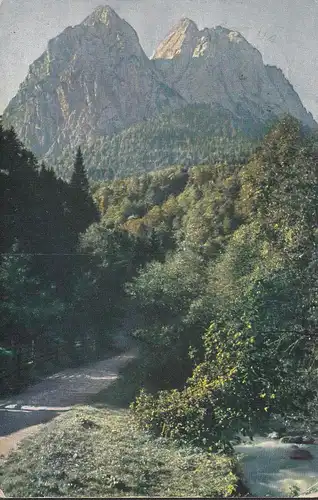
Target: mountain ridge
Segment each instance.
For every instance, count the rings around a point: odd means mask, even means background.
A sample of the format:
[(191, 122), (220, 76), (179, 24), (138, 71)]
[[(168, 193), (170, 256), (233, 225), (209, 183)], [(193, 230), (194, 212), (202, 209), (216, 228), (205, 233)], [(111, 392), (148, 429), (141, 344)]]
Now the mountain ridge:
[(278, 68), (264, 65), (261, 53), (239, 33), (220, 26), (215, 28), (199, 30), (196, 24), (190, 18), (182, 18), (159, 45), (152, 58), (148, 58), (140, 44), (137, 32), (109, 6), (99, 6), (79, 24), (73, 27), (68, 27), (48, 42), (47, 50), (30, 66), (28, 74), (17, 94), (10, 102), (3, 115), (4, 126), (14, 126), (19, 138), (41, 158), (57, 158), (65, 148), (73, 149), (83, 143), (90, 145), (100, 138), (111, 136), (133, 125), (154, 117), (167, 110), (172, 111), (193, 104), (204, 104), (220, 107), (231, 113), (236, 121), (263, 125), (283, 114), (290, 113), (310, 128), (318, 128), (310, 113), (306, 111), (293, 87)]
[[(179, 22), (159, 45), (152, 58), (156, 67), (161, 73), (164, 79), (190, 103), (199, 102), (209, 104), (218, 103), (236, 115), (242, 113), (251, 114), (254, 118), (263, 122), (271, 118), (288, 112), (311, 128), (316, 128), (317, 124), (310, 113), (304, 108), (298, 95), (280, 70), (264, 64), (261, 53), (246, 40), (240, 33), (221, 26), (199, 30), (193, 21), (186, 19)], [(238, 105), (244, 107), (238, 111)]]

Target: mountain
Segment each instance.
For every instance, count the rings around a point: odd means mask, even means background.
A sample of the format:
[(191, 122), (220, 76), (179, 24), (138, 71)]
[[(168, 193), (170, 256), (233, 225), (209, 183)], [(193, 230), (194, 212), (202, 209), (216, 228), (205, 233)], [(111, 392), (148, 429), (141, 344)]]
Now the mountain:
[(216, 0), (209, 2), (205, 0), (181, 0), (173, 2), (168, 0), (84, 0), (0, 0), (0, 115), (17, 92), (19, 85), (27, 74), (29, 65), (45, 51), (48, 40), (55, 37), (67, 27), (77, 25), (99, 5), (108, 3), (120, 16), (125, 18), (137, 31), (143, 48), (148, 56), (153, 54), (154, 49), (167, 33), (167, 19), (174, 25), (184, 14), (196, 21), (203, 27), (220, 25), (229, 27), (233, 26), (244, 35), (247, 40), (258, 48), (267, 62), (281, 67), (288, 78), (295, 86), (307, 108), (316, 114), (314, 118), (318, 119), (318, 104), (316, 86), (318, 70), (312, 60), (318, 49), (317, 24), (318, 3), (311, 0), (300, 2), (293, 2), (286, 0), (262, 2), (260, 12), (260, 0), (247, 0), (249, 2)]
[[(311, 129), (318, 127), (311, 114), (306, 111), (297, 94), (278, 68), (264, 65), (261, 54), (238, 33), (221, 27), (200, 31), (194, 22), (183, 18), (159, 46), (151, 60), (144, 53), (135, 30), (109, 7), (99, 7), (79, 25), (66, 28), (60, 35), (49, 42), (47, 50), (30, 67), (28, 75), (4, 112), (3, 121), (5, 127), (13, 126), (21, 140), (39, 157), (51, 164), (61, 160), (59, 172), (76, 147), (80, 145), (89, 153), (88, 168), (99, 172), (93, 178), (106, 178), (110, 167), (118, 175), (156, 168), (192, 157), (190, 162), (212, 158), (216, 161), (223, 159), (225, 151), (219, 139), (223, 121), (231, 123), (231, 128), (253, 135), (282, 114), (290, 113)], [(197, 121), (197, 112), (209, 115), (207, 128), (202, 120)], [(207, 148), (207, 132), (218, 140), (210, 141)], [(198, 110), (197, 105), (208, 106), (207, 111)], [(164, 118), (154, 123), (150, 121), (163, 114)], [(184, 115), (177, 113), (183, 108), (188, 108)], [(122, 132), (136, 125), (128, 134)], [(213, 124), (218, 122), (222, 124), (216, 128)], [(179, 118), (172, 118), (174, 111)], [(189, 111), (195, 113), (191, 119)], [(243, 155), (239, 154), (235, 158), (240, 159)], [(172, 122), (177, 129), (174, 133)]]
[[(134, 125), (113, 136), (99, 138), (89, 146), (83, 145), (82, 149), (86, 170), (90, 179), (94, 181), (123, 178), (128, 176), (137, 175), (175, 165), (182, 165), (191, 166), (203, 164), (227, 163), (232, 164), (244, 163), (251, 155), (258, 143), (258, 136), (251, 138), (252, 130), (244, 130), (244, 122), (234, 119), (232, 114), (220, 107), (200, 104), (186, 106), (174, 111), (167, 111), (153, 118)], [(70, 149), (65, 149), (61, 156), (50, 162), (57, 174), (64, 178), (69, 179), (73, 168), (74, 156)]]
[(169, 88), (156, 71), (152, 62), (148, 59), (140, 45), (137, 34), (131, 26), (117, 15), (110, 7), (99, 7), (79, 25), (67, 28), (57, 37), (49, 41), (47, 50), (30, 66), (28, 76), (22, 84), (17, 94), (10, 102), (3, 115), (4, 125), (14, 127), (21, 140), (36, 154), (42, 158), (45, 154), (56, 156), (67, 146), (73, 148), (80, 143), (90, 143), (100, 136), (111, 135), (134, 123), (153, 116), (167, 108), (175, 109), (185, 104), (178, 92)]
[(299, 97), (281, 71), (275, 67), (264, 65), (260, 52), (254, 47), (239, 33), (219, 26), (215, 28), (199, 30), (196, 24), (189, 19), (185, 18), (176, 25), (158, 47), (154, 54), (153, 59), (155, 66), (161, 73), (166, 82), (181, 94), (188, 103), (203, 103), (212, 104), (217, 103), (237, 116), (244, 117), (249, 120), (263, 122), (286, 113), (291, 114), (306, 125), (312, 128), (317, 126), (311, 114), (307, 112), (301, 102)]

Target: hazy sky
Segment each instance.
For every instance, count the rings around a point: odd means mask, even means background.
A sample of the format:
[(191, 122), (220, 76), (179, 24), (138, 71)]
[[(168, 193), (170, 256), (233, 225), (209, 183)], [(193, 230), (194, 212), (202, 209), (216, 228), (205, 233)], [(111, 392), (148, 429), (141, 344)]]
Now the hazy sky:
[(238, 30), (255, 46), (261, 51), (265, 62), (280, 67), (291, 82), (309, 111), (318, 119), (318, 99), (317, 95), (318, 79), (318, 0), (137, 0), (0, 0), (0, 112), (16, 92), (20, 84), (26, 75), (29, 65), (45, 50), (48, 40), (55, 36), (67, 26), (77, 24), (98, 5), (109, 4), (137, 30), (142, 46), (148, 55), (152, 54), (157, 44), (181, 17), (188, 17), (196, 21), (200, 28), (220, 25)]

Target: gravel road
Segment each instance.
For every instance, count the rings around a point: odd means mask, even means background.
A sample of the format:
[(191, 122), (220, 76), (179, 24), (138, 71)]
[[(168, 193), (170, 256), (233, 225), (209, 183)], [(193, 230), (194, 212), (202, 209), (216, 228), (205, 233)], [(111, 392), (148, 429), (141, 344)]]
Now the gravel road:
[(67, 411), (73, 406), (79, 404), (85, 404), (91, 396), (98, 393), (105, 388), (117, 378), (120, 369), (137, 355), (137, 349), (131, 349), (123, 354), (79, 368), (69, 369), (53, 375), (35, 385), (28, 388), (25, 392), (7, 399), (0, 401), (0, 456), (6, 455), (24, 437), (35, 431), (37, 425), (47, 422), (62, 412)]

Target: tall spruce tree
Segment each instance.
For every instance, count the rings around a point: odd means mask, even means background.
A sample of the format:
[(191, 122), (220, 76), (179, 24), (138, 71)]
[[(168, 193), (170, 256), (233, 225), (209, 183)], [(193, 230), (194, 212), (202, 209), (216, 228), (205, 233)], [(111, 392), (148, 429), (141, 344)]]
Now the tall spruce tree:
[[(77, 282), (85, 263), (76, 250), (79, 234), (99, 217), (91, 196), (80, 149), (77, 151), (71, 185), (56, 177), (54, 171), (43, 164), (39, 165), (33, 154), (25, 149), (17, 138), (14, 129), (7, 130), (2, 127), (0, 119), (0, 196), (2, 201), (0, 212), (0, 395), (21, 388), (21, 384), (29, 382), (34, 374), (46, 372), (56, 362), (56, 368), (80, 359), (74, 343), (78, 340), (78, 321), (74, 324), (74, 316), (82, 317), (80, 307), (84, 301), (81, 295), (86, 285), (85, 280), (78, 292)], [(89, 271), (89, 261), (86, 265)]]
[(78, 147), (76, 154), (73, 171), (70, 184), (73, 189), (80, 191), (88, 195), (89, 193), (89, 184), (86, 173), (84, 165), (83, 157), (82, 152), (80, 147)]
[(89, 190), (89, 184), (80, 147), (78, 147), (76, 154), (70, 185), (72, 196), (72, 221), (73, 231), (77, 235), (83, 232), (88, 228), (91, 223), (99, 221), (99, 214)]

